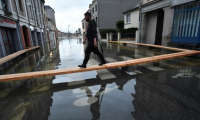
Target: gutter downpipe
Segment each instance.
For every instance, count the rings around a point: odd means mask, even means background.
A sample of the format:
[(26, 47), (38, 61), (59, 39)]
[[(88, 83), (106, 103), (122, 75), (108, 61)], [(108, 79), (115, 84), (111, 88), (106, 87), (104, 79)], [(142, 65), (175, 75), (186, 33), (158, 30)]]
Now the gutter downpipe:
[[(36, 27), (36, 16), (35, 18), (36, 14), (35, 16), (33, 11), (31, 12), (35, 23), (35, 26), (33, 27)], [(32, 0), (31, 2), (32, 6), (31, 7), (33, 10), (35, 6)], [(34, 11), (35, 11), (35, 10), (34, 9)]]
[[(41, 6), (40, 4), (41, 8), (41, 12), (43, 17), (43, 28), (44, 26), (43, 34), (43, 38), (45, 42), (45, 49), (47, 45), (47, 40), (46, 42), (47, 38), (46, 33), (46, 26), (44, 18), (44, 10), (43, 12), (44, 8), (44, 5), (42, 8), (42, 2), (40, 2)], [(41, 22), (42, 22), (42, 21), (41, 20)]]
[(36, 18), (37, 22), (37, 27), (39, 25), (38, 20), (37, 14), (37, 10), (35, 0), (32, 1), (34, 1), (35, 13)]
[(142, 6), (143, 0), (140, 0), (140, 16), (139, 29), (139, 41), (137, 42), (141, 43), (141, 34), (142, 20)]
[[(20, 21), (18, 9), (17, 5), (16, 0), (14, 0), (17, 12), (17, 18), (18, 16), (17, 24), (17, 28), (19, 32), (18, 34), (19, 34), (22, 44), (23, 44), (22, 39), (20, 27), (19, 22)], [(20, 47), (23, 51), (21, 43), (20, 46)], [(24, 49), (25, 49), (25, 48), (24, 47)]]
[(28, 16), (29, 26), (30, 24), (30, 19), (28, 13), (27, 4), (27, 0), (25, 0), (26, 5), (25, 3), (27, 15)]

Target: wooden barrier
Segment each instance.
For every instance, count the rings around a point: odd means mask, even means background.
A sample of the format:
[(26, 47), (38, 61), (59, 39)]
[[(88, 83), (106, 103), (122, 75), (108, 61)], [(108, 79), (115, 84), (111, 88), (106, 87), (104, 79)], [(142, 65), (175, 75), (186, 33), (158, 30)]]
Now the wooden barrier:
[(28, 49), (22, 50), (7, 56), (0, 59), (0, 65), (2, 65), (2, 64), (11, 60), (29, 51), (39, 48), (41, 46), (35, 46), (37, 47), (33, 47)]
[(176, 51), (187, 51), (187, 49), (182, 49), (170, 47), (163, 46), (148, 44), (138, 43), (124, 42), (110, 41), (110, 43), (122, 43), (131, 44), (144, 46), (153, 47), (165, 49)]
[(148, 63), (157, 61), (170, 59), (180, 57), (186, 56), (194, 54), (200, 54), (200, 51), (189, 51), (189, 50), (187, 51), (176, 53), (169, 54), (156, 56), (152, 57), (143, 58), (139, 59), (135, 59), (126, 61), (111, 63), (106, 64), (102, 66), (95, 65), (93, 66), (89, 66), (86, 68), (71, 68), (55, 70), (41, 71), (35, 72), (23, 73), (19, 74), (1, 75), (0, 78), (0, 82), (9, 81), (24, 79), (27, 79), (41, 77), (50, 76), (66, 74), (76, 73), (90, 71), (96, 70), (105, 69), (115, 68), (128, 66), (140, 64), (144, 63)]
[(181, 52), (169, 54), (156, 56), (144, 58), (130, 60), (126, 61), (111, 63), (106, 64), (102, 66), (95, 65), (93, 66), (89, 66), (86, 68), (72, 68), (53, 70), (43, 71), (24, 73), (19, 74), (1, 75), (0, 78), (0, 82), (10, 81), (23, 79), (27, 79), (41, 77), (58, 75), (75, 73), (82, 72), (91, 71), (95, 70), (106, 69), (122, 67), (130, 66), (140, 64), (153, 62), (157, 61), (170, 59), (175, 58), (192, 55), (196, 54), (200, 54), (200, 51), (191, 50), (187, 50), (175, 48), (167, 47), (162, 46), (145, 44), (137, 43), (119, 42), (115, 42), (111, 41), (111, 43), (123, 43), (139, 45), (154, 47), (166, 49), (178, 51), (182, 51)]

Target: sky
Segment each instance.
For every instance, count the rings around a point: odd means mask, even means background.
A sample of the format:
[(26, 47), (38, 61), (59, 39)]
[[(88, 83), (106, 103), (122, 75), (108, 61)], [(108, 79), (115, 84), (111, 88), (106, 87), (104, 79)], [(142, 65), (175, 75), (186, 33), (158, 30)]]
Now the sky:
[[(69, 30), (70, 32), (74, 32), (80, 28), (82, 29), (82, 26), (81, 21), (82, 21), (84, 17), (84, 13), (89, 9), (89, 4), (93, 3), (92, 2), (92, 0), (45, 0), (45, 5), (49, 5), (50, 6), (54, 9), (55, 13), (56, 25), (59, 30), (61, 29), (62, 32), (68, 32), (68, 27), (70, 24)], [(61, 24), (60, 26), (60, 22)]]

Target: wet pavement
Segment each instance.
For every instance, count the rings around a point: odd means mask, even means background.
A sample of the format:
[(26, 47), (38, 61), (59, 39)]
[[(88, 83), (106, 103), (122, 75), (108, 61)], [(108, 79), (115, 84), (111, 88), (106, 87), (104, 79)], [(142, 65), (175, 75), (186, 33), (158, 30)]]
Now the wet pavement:
[[(6, 82), (0, 83), (0, 110), (1, 120), (71, 120), (86, 120), (90, 119), (95, 120), (99, 119), (104, 120), (133, 120), (146, 120), (150, 119), (155, 120), (159, 119), (168, 120), (200, 120), (200, 59), (193, 57), (183, 57), (169, 60), (165, 60), (152, 63), (143, 64), (120, 68), (94, 71), (79, 73), (39, 78), (27, 79), (16, 81)], [(33, 51), (28, 54), (9, 62), (11, 65), (7, 68), (0, 71), (0, 74), (7, 74), (20, 73), (34, 71), (51, 70), (58, 69), (73, 68), (82, 63), (84, 56), (84, 47), (82, 43), (82, 39), (65, 39), (59, 42), (59, 46), (50, 52), (44, 48), (37, 51)], [(107, 62), (114, 62), (147, 57), (171, 53), (175, 52), (161, 49), (132, 46), (127, 46), (102, 42), (105, 57)], [(99, 58), (92, 53), (88, 65), (98, 64)]]

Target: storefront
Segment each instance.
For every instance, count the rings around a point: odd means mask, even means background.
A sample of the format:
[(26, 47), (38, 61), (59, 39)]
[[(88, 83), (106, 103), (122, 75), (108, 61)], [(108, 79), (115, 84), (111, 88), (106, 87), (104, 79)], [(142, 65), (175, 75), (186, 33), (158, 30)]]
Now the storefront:
[(173, 26), (172, 37), (171, 41), (174, 43), (179, 43), (196, 44), (200, 44), (200, 1), (196, 2), (194, 2), (180, 5), (175, 7), (174, 14), (174, 19)]
[(1, 55), (0, 57), (3, 57), (11, 54), (16, 52), (16, 51), (20, 49), (20, 48), (18, 45), (17, 47), (15, 46), (20, 44), (17, 36), (18, 35), (17, 33), (16, 26), (16, 22), (2, 17), (0, 17), (0, 51)]

